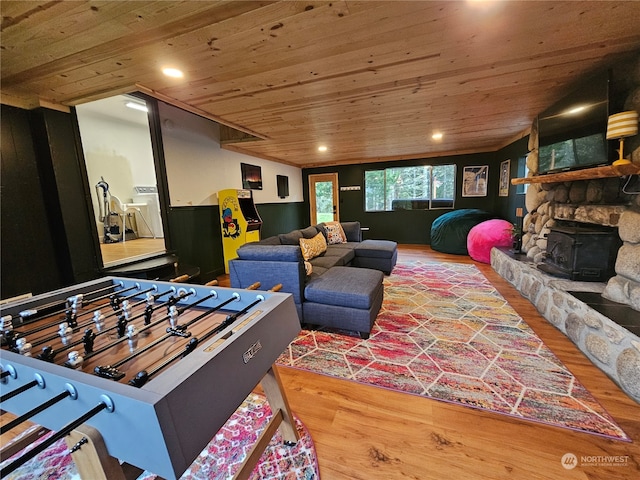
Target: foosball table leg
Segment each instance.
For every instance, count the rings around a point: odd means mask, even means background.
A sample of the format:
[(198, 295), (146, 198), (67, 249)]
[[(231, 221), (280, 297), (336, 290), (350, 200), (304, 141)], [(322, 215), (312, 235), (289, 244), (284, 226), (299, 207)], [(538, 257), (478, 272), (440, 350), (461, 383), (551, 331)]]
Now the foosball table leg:
[(88, 425), (83, 424), (64, 438), (71, 452), (73, 460), (76, 465), (79, 475), (82, 480), (127, 480), (123, 469), (117, 459), (109, 455), (100, 432), (96, 429)]
[(281, 380), (277, 370), (272, 366), (267, 372), (261, 381), (261, 385), (264, 391), (274, 415), (277, 411), (281, 411), (283, 416), (282, 423), (278, 426), (285, 442), (295, 444), (300, 439), (296, 428), (294, 419), (287, 399), (285, 395)]
[(261, 385), (273, 413), (271, 420), (256, 442), (244, 461), (241, 467), (234, 476), (234, 480), (244, 480), (248, 478), (271, 440), (277, 429), (279, 428), (285, 442), (290, 445), (297, 443), (299, 439), (299, 435), (295, 426), (295, 422), (285, 395), (279, 375), (276, 369), (272, 366), (261, 381)]

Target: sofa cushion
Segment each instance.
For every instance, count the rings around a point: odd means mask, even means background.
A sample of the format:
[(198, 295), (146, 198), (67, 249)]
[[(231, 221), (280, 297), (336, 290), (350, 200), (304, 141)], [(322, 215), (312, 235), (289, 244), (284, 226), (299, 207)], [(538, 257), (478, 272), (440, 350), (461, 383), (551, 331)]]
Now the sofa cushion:
[(280, 240), (278, 236), (269, 236), (271, 237), (264, 238), (257, 242), (250, 242), (252, 243), (256, 243), (262, 245), (279, 245), (281, 244)]
[[(232, 288), (245, 288), (257, 282), (261, 284), (261, 289), (267, 290), (279, 284), (283, 285), (280, 292), (293, 294), (294, 303), (299, 305), (303, 302), (304, 288), (307, 279), (302, 261), (294, 262), (290, 262), (259, 260), (257, 261), (238, 259), (234, 259), (229, 261), (229, 275)], [(299, 247), (283, 246), (281, 247), (294, 248), (300, 251)]]
[(341, 265), (348, 265), (353, 259), (355, 255), (354, 250), (353, 244), (337, 244), (335, 245), (328, 245), (327, 251), (324, 256), (339, 256), (342, 260)]
[(281, 245), (273, 245), (267, 246), (252, 242), (244, 245), (237, 249), (237, 254), (240, 259), (247, 260), (277, 261), (292, 262), (301, 262), (302, 260), (301, 250), (299, 246)]
[(318, 234), (318, 229), (314, 226), (310, 226), (306, 228), (301, 230), (302, 236), (307, 239), (310, 239), (314, 237)]
[(358, 256), (373, 258), (392, 258), (397, 248), (397, 243), (393, 241), (383, 240), (375, 240), (367, 239), (360, 243), (355, 249), (355, 255)]
[(341, 244), (346, 242), (346, 236), (342, 227), (339, 222), (326, 222), (324, 226), (325, 231), (328, 244)]
[(322, 267), (326, 269), (336, 266), (341, 266), (346, 265), (342, 257), (335, 255), (321, 255), (310, 260), (310, 263), (315, 267)]
[(341, 222), (341, 225), (345, 234), (347, 242), (362, 242), (362, 234), (360, 222), (353, 221), (351, 222)]
[(317, 233), (314, 237), (310, 239), (304, 238), (299, 238), (299, 243), (303, 258), (308, 261), (320, 255), (325, 252), (327, 248), (327, 244), (325, 239), (322, 233)]
[(361, 309), (370, 309), (382, 286), (383, 276), (382, 272), (375, 270), (359, 268), (337, 266), (332, 268), (320, 276), (309, 282), (305, 288), (305, 299), (312, 302)]
[(319, 266), (315, 265), (317, 266), (313, 266), (313, 270), (311, 274), (307, 278), (307, 284), (315, 279), (319, 278), (322, 275), (328, 271), (328, 269), (324, 267)]
[(299, 239), (304, 237), (300, 230), (295, 230), (285, 234), (280, 234), (278, 237), (282, 245), (294, 245), (299, 246)]

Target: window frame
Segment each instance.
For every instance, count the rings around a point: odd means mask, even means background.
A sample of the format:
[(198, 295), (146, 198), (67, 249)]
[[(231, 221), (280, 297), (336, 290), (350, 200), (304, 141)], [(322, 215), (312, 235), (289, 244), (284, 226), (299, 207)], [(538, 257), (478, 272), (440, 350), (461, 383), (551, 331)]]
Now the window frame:
[[(391, 212), (399, 210), (439, 210), (446, 209), (450, 210), (455, 209), (456, 192), (457, 168), (456, 164), (450, 163), (445, 164), (424, 164), (402, 167), (387, 167), (375, 169), (366, 169), (363, 174), (364, 192), (363, 198), (364, 204), (363, 208), (365, 213), (382, 212)], [(426, 200), (427, 208), (408, 208), (394, 209), (387, 203), (388, 193), (388, 180), (387, 171), (392, 170), (418, 168), (424, 168), (425, 166), (428, 170), (429, 180), (429, 199), (394, 199), (390, 200)], [(433, 173), (434, 167), (452, 167), (453, 171), (453, 184), (452, 188), (453, 196), (451, 199), (447, 198), (435, 198), (436, 191)], [(383, 190), (382, 194), (383, 200), (383, 209), (367, 209), (368, 198), (367, 177), (370, 172), (382, 172), (383, 176), (381, 183)], [(434, 201), (450, 201), (450, 204), (434, 205)]]

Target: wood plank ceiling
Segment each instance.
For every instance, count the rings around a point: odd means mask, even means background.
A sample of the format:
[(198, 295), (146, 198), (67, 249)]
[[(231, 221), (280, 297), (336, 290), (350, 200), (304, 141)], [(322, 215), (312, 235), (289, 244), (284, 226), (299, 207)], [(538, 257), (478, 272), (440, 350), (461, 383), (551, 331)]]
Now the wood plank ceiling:
[[(640, 2), (432, 1), (184, 1), (158, 1), (44, 2), (3, 0), (1, 36), (1, 102), (30, 109), (41, 105), (75, 105), (125, 92), (141, 91), (261, 138), (257, 141), (226, 143), (224, 147), (299, 167), (425, 157), (496, 150), (526, 132), (535, 116), (567, 92), (575, 80), (640, 51)], [(163, 76), (159, 69), (170, 64), (186, 73), (180, 81)], [(439, 143), (430, 137), (437, 130), (445, 135)], [(327, 145), (327, 152), (317, 152), (320, 144)]]

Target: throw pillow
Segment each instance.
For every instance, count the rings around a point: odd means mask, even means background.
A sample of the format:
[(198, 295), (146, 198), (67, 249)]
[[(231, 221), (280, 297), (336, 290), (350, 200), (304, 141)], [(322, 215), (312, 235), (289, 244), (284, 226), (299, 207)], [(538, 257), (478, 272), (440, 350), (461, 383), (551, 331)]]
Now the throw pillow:
[(317, 234), (317, 235), (310, 239), (300, 238), (299, 242), (303, 258), (307, 261), (312, 259), (320, 255), (325, 252), (327, 248), (327, 244), (325, 239), (321, 232)]
[(337, 244), (346, 243), (346, 236), (344, 231), (340, 223), (336, 221), (331, 222), (326, 222), (324, 226), (326, 231), (327, 241), (328, 244)]
[(305, 271), (307, 276), (311, 275), (313, 271), (313, 267), (311, 263), (307, 261), (304, 261)]

